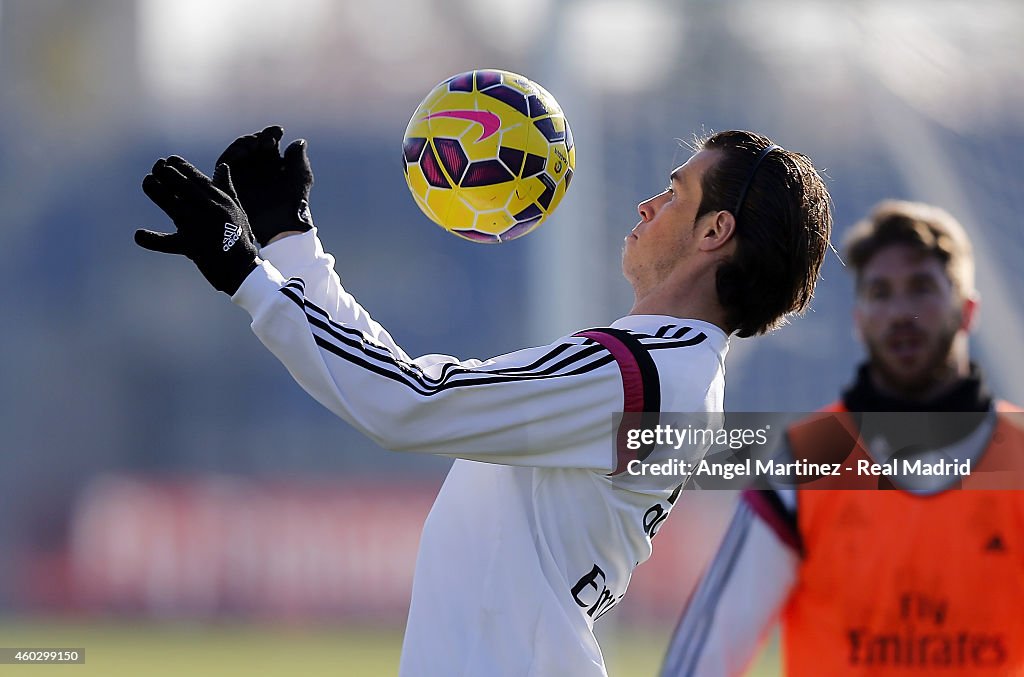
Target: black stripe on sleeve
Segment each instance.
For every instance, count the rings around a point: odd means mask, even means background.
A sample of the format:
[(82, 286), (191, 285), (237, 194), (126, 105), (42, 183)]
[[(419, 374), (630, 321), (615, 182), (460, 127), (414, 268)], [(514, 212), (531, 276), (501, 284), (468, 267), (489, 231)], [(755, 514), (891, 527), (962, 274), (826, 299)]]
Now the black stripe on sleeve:
[[(314, 334), (319, 341), (336, 346), (340, 350), (332, 352), (340, 356), (347, 354), (345, 346), (361, 353), (365, 359), (372, 360), (382, 365), (397, 368), (407, 379), (411, 379), (424, 389), (428, 389), (464, 384), (480, 384), (479, 377), (487, 375), (504, 376), (503, 381), (520, 380), (527, 380), (531, 378), (563, 375), (558, 372), (592, 357), (600, 359), (602, 349), (598, 346), (586, 346), (578, 345), (574, 353), (541, 369), (525, 372), (519, 367), (500, 369), (487, 370), (464, 367), (456, 367), (444, 372), (441, 378), (428, 378), (417, 365), (397, 359), (388, 349), (370, 350), (371, 345), (362, 340), (362, 334), (356, 339), (335, 331), (333, 325), (311, 316), (307, 312), (307, 320), (313, 327), (328, 335)], [(570, 373), (583, 373), (574, 370)], [(548, 360), (542, 358), (541, 363)]]
[(672, 334), (672, 338), (676, 339), (681, 338), (691, 331), (693, 329), (688, 326), (684, 326)]
[[(400, 361), (400, 366), (405, 372), (413, 374), (426, 386), (435, 385), (445, 382), (454, 376), (466, 374), (509, 374), (537, 372), (546, 363), (566, 351), (579, 345), (572, 343), (562, 343), (529, 365), (496, 369), (485, 367), (466, 367), (456, 362), (442, 364), (440, 376), (431, 376), (425, 373), (420, 366), (412, 362)], [(377, 358), (387, 362), (395, 361), (394, 356), (388, 348), (369, 339), (360, 331), (334, 321), (327, 312), (306, 299), (301, 299), (310, 322), (330, 334), (336, 339), (362, 351), (368, 356)], [(598, 347), (575, 351), (570, 359), (563, 360), (555, 367), (550, 367), (538, 373), (549, 376), (555, 370), (565, 367), (599, 352)], [(304, 290), (304, 282), (299, 278), (294, 278), (285, 286), (293, 289)], [(312, 317), (310, 310), (321, 316), (322, 320)], [(350, 336), (352, 340), (346, 340), (344, 335)]]
[(702, 332), (690, 338), (683, 340), (673, 340), (661, 342), (656, 342), (646, 343), (645, 347), (649, 350), (667, 349), (671, 348), (690, 347), (703, 343), (708, 337)]
[(521, 376), (500, 376), (476, 378), (444, 383), (429, 388), (403, 378), (403, 374), (396, 373), (385, 366), (348, 353), (333, 343), (316, 336), (315, 341), (319, 347), (351, 363), (407, 386), (419, 394), (428, 397), (453, 388), (532, 380), (543, 380), (576, 375), (589, 372), (613, 362), (613, 358), (609, 355), (602, 356), (596, 360), (570, 371), (557, 374), (544, 374)]
[[(313, 316), (308, 309), (312, 304), (297, 293), (305, 289), (301, 278), (294, 278), (279, 290), (303, 310), (309, 325), (328, 335), (326, 337), (314, 330), (313, 337), (317, 346), (351, 363), (407, 386), (421, 395), (428, 396), (456, 387), (493, 384), (517, 381), (538, 380), (577, 375), (592, 371), (611, 363), (613, 359), (601, 346), (580, 344), (561, 344), (529, 366), (490, 370), (480, 370), (464, 367), (453, 368), (439, 378), (428, 378), (417, 365), (399, 360), (386, 347), (370, 342), (363, 333), (330, 320), (324, 311), (317, 309), (326, 319)], [(573, 353), (541, 369), (536, 368), (573, 347), (578, 348)]]

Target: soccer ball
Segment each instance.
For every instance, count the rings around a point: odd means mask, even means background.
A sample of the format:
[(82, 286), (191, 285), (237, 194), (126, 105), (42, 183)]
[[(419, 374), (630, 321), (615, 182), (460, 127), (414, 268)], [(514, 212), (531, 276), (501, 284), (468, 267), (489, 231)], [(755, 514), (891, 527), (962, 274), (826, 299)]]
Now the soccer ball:
[(575, 152), (571, 131), (559, 105), (545, 89), (521, 75), (501, 70), (477, 70), (456, 75), (438, 84), (421, 103), (408, 123), (403, 142), (403, 166), (407, 183), (418, 206), (431, 220), (450, 232), (473, 242), (496, 243), (515, 239), (532, 231), (558, 206), (573, 177)]

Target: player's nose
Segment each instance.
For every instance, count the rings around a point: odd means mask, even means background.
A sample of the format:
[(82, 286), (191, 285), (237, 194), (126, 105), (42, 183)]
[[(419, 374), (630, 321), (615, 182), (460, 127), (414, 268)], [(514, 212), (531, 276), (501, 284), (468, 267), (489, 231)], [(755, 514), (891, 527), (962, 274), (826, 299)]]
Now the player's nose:
[(637, 210), (642, 220), (646, 222), (653, 218), (655, 210), (654, 209), (654, 199), (653, 197), (641, 202), (637, 206)]
[(895, 324), (914, 321), (919, 317), (919, 309), (912, 298), (905, 294), (894, 294), (885, 307), (889, 321)]

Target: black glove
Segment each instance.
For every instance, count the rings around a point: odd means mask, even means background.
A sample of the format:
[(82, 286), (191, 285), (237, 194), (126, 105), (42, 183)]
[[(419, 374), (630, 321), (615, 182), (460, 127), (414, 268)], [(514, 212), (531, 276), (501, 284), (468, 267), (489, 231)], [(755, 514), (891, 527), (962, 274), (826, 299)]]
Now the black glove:
[(216, 165), (229, 164), (240, 203), (249, 216), (251, 228), (260, 246), (266, 246), (273, 237), (284, 231), (309, 231), (313, 226), (308, 201), (313, 181), (313, 175), (306, 151), (306, 141), (301, 139), (292, 142), (281, 155), (278, 145), (284, 132), (281, 126), (270, 126), (257, 133), (239, 137), (227, 147), (217, 160)]
[(229, 167), (223, 164), (217, 166), (212, 180), (181, 157), (173, 156), (157, 161), (142, 183), (144, 193), (171, 218), (178, 230), (172, 234), (140, 229), (135, 232), (136, 244), (153, 251), (183, 255), (191, 259), (206, 278), (217, 290), (233, 295), (250, 272), (258, 265), (257, 250), (246, 214), (240, 205), (232, 183)]

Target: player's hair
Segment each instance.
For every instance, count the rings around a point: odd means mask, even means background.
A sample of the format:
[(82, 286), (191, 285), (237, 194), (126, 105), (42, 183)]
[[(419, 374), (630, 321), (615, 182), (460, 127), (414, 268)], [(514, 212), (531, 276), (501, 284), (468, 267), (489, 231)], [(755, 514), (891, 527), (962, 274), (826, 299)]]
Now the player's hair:
[(922, 255), (933, 256), (941, 262), (952, 285), (963, 297), (974, 294), (974, 262), (971, 243), (962, 225), (946, 210), (924, 203), (894, 200), (886, 200), (876, 205), (868, 217), (854, 225), (844, 239), (845, 259), (855, 274), (859, 288), (863, 269), (880, 250), (895, 245), (907, 245)]
[(702, 198), (696, 218), (709, 212), (728, 211), (735, 217), (737, 247), (733, 256), (719, 266), (716, 275), (716, 286), (719, 302), (726, 311), (729, 328), (741, 337), (764, 334), (784, 324), (788, 314), (803, 312), (810, 303), (829, 242), (832, 223), (832, 202), (827, 188), (808, 157), (773, 145), (769, 138), (747, 131), (724, 131), (697, 140), (698, 149), (717, 151), (722, 155), (701, 177)]

